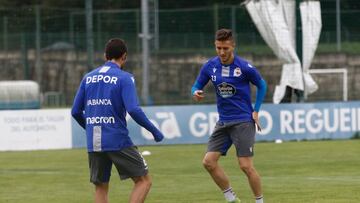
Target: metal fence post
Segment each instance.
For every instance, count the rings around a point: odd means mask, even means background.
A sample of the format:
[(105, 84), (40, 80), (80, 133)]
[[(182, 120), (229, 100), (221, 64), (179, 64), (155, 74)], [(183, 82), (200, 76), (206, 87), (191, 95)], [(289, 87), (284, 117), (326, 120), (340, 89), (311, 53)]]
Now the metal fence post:
[(341, 51), (341, 17), (340, 19), (341, 15), (340, 4), (340, 0), (336, 0), (336, 28), (337, 38), (336, 36), (337, 42), (337, 51)]
[(69, 33), (70, 43), (75, 47), (74, 31), (74, 16), (73, 12), (70, 12), (69, 17)]
[(218, 3), (214, 4), (213, 9), (214, 25), (214, 32), (216, 32), (219, 28), (219, 24), (218, 9), (218, 4), (216, 4)]
[(235, 40), (236, 38), (236, 8), (235, 6), (231, 6), (231, 28), (233, 32), (234, 38)]
[(94, 67), (94, 46), (93, 27), (93, 4), (92, 0), (85, 0), (86, 2), (85, 6), (86, 12), (86, 33), (87, 55), (87, 59), (88, 71), (92, 70)]
[(3, 48), (4, 52), (7, 52), (8, 50), (8, 19), (5, 15), (5, 17), (3, 17)]
[(154, 0), (154, 45), (155, 45), (154, 47), (156, 51), (158, 51), (160, 46), (159, 43), (160, 42), (159, 39), (159, 15), (158, 0)]
[(97, 40), (97, 50), (101, 50), (103, 42), (102, 37), (102, 30), (101, 23), (102, 25), (101, 18), (101, 14), (99, 11), (96, 15), (96, 30), (97, 34), (96, 32)]
[(30, 78), (29, 68), (28, 59), (27, 42), (26, 37), (26, 33), (22, 32), (24, 33), (21, 33), (21, 58), (23, 66), (23, 76), (24, 80), (29, 80)]
[(42, 73), (41, 54), (41, 10), (40, 5), (36, 5), (35, 8), (36, 26), (36, 34), (35, 38), (36, 50), (36, 56), (35, 63), (37, 80), (39, 84), (40, 88), (41, 91), (42, 87)]

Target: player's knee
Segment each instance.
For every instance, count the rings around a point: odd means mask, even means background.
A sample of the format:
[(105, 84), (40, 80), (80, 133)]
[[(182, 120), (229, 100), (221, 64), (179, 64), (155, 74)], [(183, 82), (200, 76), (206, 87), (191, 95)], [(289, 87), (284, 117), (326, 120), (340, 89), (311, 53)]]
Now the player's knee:
[(216, 166), (216, 162), (208, 159), (204, 158), (202, 162), (203, 165), (205, 169), (209, 171), (213, 170)]
[(147, 181), (143, 184), (145, 184), (147, 188), (151, 188), (152, 184), (152, 181), (150, 180), (145, 180)]
[(133, 179), (135, 183), (136, 184), (140, 184), (146, 187), (150, 188), (152, 185), (152, 181), (150, 177), (151, 176), (144, 176), (140, 177), (134, 178)]
[(240, 167), (243, 172), (248, 175), (250, 175), (255, 169), (250, 165), (241, 165)]
[(150, 177), (151, 176), (147, 176), (145, 179), (144, 177), (143, 184), (147, 186), (146, 187), (150, 188), (152, 185), (152, 181)]
[(95, 189), (97, 193), (107, 193), (108, 191), (108, 183), (96, 183), (95, 185)]

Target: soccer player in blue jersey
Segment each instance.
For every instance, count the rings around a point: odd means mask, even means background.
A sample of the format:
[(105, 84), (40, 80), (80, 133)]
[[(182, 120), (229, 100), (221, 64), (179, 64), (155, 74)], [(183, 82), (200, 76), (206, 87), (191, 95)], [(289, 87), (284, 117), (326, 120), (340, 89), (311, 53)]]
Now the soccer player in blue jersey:
[[(222, 168), (218, 163), (219, 158), (226, 153), (233, 143), (235, 147), (240, 167), (247, 177), (255, 198), (256, 203), (263, 203), (263, 200), (260, 177), (254, 167), (252, 159), (254, 148), (256, 126), (260, 129), (258, 113), (266, 92), (266, 83), (257, 70), (248, 62), (234, 54), (235, 43), (232, 35), (232, 31), (228, 29), (221, 29), (216, 32), (215, 39), (215, 45), (217, 56), (207, 61), (203, 66), (192, 88), (192, 94), (195, 101), (201, 101), (204, 97), (203, 89), (210, 79), (216, 90), (217, 106), (219, 115), (219, 119), (212, 134), (209, 139), (207, 152), (203, 159), (203, 165), (219, 188), (223, 191), (225, 198), (227, 202), (240, 202), (233, 191), (228, 178)], [(254, 84), (257, 88), (256, 101), (253, 109), (251, 100), (251, 93), (250, 84)]]
[(123, 40), (115, 38), (108, 41), (105, 48), (105, 57), (107, 61), (105, 64), (85, 75), (81, 82), (80, 86), (75, 97), (71, 113), (78, 123), (86, 130), (90, 175), (90, 180), (95, 186), (95, 203), (108, 203), (108, 189), (112, 165), (114, 164), (121, 179), (131, 178), (134, 183), (134, 187), (130, 196), (129, 202), (134, 203), (143, 203), (151, 187), (151, 179), (148, 173), (148, 166), (130, 138), (125, 118), (127, 113), (139, 124), (152, 133), (156, 142), (160, 142), (164, 137), (162, 133), (151, 123), (139, 106), (135, 85), (134, 77), (123, 69), (127, 56), (127, 47)]

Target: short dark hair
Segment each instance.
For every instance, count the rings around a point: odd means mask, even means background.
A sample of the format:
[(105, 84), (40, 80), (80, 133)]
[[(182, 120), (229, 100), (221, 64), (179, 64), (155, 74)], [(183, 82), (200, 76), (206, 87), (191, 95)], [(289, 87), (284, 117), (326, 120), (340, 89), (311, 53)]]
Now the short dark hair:
[(119, 58), (124, 54), (127, 53), (127, 47), (124, 40), (123, 40), (119, 38), (112, 38), (114, 39), (110, 39), (106, 44), (105, 49), (105, 56), (106, 60), (118, 59)]
[(215, 36), (215, 40), (220, 41), (225, 41), (229, 40), (233, 41), (232, 30), (230, 29), (220, 29), (216, 32)]

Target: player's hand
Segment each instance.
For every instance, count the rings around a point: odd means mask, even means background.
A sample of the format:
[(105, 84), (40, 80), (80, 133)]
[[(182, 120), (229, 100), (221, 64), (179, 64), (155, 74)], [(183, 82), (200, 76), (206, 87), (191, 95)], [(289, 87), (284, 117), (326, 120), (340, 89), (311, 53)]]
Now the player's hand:
[(193, 95), (193, 99), (196, 101), (201, 101), (204, 97), (204, 92), (201, 90), (196, 90)]
[(164, 138), (164, 136), (160, 131), (154, 134), (153, 135), (155, 141), (158, 142), (162, 141)]
[(261, 132), (261, 126), (259, 121), (258, 112), (254, 111), (252, 114), (252, 116), (258, 131)]

